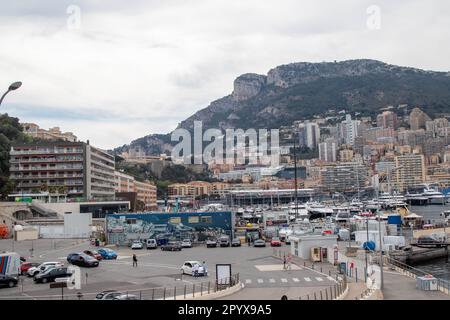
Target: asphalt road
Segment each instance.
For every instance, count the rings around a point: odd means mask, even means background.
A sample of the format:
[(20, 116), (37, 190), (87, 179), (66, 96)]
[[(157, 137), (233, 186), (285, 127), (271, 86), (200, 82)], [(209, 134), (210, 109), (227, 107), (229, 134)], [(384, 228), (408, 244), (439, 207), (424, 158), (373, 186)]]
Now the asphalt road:
[[(245, 287), (236, 294), (227, 298), (232, 299), (280, 299), (280, 293), (287, 292), (294, 296), (308, 293), (334, 284), (333, 280), (326, 276), (305, 268), (292, 265), (292, 270), (285, 271), (280, 260), (272, 258), (272, 247), (256, 248), (244, 246), (235, 248), (207, 248), (203, 246), (181, 250), (181, 252), (167, 252), (159, 250), (132, 250), (128, 248), (122, 248), (118, 250), (118, 260), (100, 261), (100, 266), (96, 268), (82, 268), (82, 286), (81, 291), (84, 299), (92, 299), (97, 292), (108, 289), (115, 289), (123, 292), (128, 291), (145, 299), (157, 299), (185, 293), (189, 296), (194, 291), (197, 295), (211, 289), (215, 285), (206, 283), (215, 281), (215, 265), (223, 263), (231, 264), (233, 274), (239, 273), (240, 280)], [(67, 265), (66, 256), (72, 252), (78, 252), (92, 247), (87, 241), (71, 240), (60, 240), (56, 241), (41, 239), (33, 242), (34, 254), (30, 257), (30, 243), (14, 243), (14, 250), (31, 261), (41, 262), (48, 261), (64, 261)], [(22, 276), (23, 281), (15, 288), (0, 288), (0, 299), (7, 297), (29, 298), (53, 295), (55, 299), (59, 299), (62, 289), (50, 289), (48, 284), (35, 284), (31, 278)], [(208, 268), (208, 277), (201, 277), (195, 278), (188, 275), (181, 275), (181, 265), (188, 260), (206, 261)], [(12, 245), (10, 240), (0, 240), (0, 251), (11, 251)], [(138, 268), (132, 268), (132, 256), (135, 252), (138, 258)], [(65, 289), (67, 294), (76, 294), (71, 290)]]

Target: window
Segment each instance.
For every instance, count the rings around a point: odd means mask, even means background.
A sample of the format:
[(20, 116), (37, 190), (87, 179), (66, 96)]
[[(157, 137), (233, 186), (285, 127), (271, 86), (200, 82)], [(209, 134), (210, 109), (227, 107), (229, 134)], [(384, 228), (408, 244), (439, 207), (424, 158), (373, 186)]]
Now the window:
[(171, 217), (169, 221), (170, 223), (175, 224), (180, 224), (181, 222), (181, 218), (179, 217)]
[(212, 216), (202, 216), (201, 218), (201, 222), (204, 223), (212, 223)]
[(199, 216), (192, 216), (188, 218), (188, 222), (191, 223), (199, 223)]

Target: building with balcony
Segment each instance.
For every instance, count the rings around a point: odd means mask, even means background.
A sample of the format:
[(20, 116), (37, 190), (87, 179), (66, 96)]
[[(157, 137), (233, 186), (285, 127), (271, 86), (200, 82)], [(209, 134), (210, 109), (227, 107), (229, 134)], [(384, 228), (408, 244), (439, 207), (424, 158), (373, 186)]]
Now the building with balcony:
[(142, 202), (144, 205), (144, 210), (156, 210), (157, 208), (157, 190), (156, 186), (147, 181), (148, 182), (143, 182), (135, 181), (135, 188), (137, 195), (137, 200), (138, 202)]
[(78, 142), (44, 142), (28, 144), (16, 144), (11, 147), (10, 156), (10, 177), (15, 183), (15, 193), (32, 193), (45, 192), (65, 194), (68, 199), (109, 201), (114, 199), (115, 190), (114, 171), (115, 164), (113, 156), (102, 150), (94, 147), (88, 143)]
[(395, 156), (395, 167), (400, 169), (396, 170), (395, 181), (395, 186), (401, 191), (406, 191), (410, 187), (418, 185), (424, 183), (426, 178), (425, 161), (424, 155), (420, 154), (404, 154), (406, 155)]
[(333, 192), (338, 191), (336, 192), (357, 191), (358, 189), (362, 189), (367, 186), (369, 177), (368, 168), (360, 163), (354, 162), (352, 163), (345, 163), (336, 165), (324, 166), (321, 171), (322, 186), (325, 191)]

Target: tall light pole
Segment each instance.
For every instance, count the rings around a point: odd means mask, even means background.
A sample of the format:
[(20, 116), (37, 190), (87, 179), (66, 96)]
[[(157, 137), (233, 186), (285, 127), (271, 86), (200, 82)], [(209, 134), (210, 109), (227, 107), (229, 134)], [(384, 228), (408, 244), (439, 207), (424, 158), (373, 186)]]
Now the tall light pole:
[(0, 107), (1, 105), (3, 100), (8, 93), (12, 91), (16, 90), (21, 87), (22, 83), (23, 82), (17, 81), (19, 82), (15, 82), (10, 85), (8, 89), (2, 96), (0, 99)]
[(295, 216), (297, 220), (299, 218), (298, 213), (298, 193), (297, 172), (297, 161), (296, 144), (296, 140), (297, 136), (296, 133), (297, 133), (295, 129), (294, 130), (294, 179), (295, 197)]
[(383, 264), (382, 245), (381, 226), (381, 214), (379, 206), (379, 186), (378, 184), (376, 193), (377, 197), (377, 204), (378, 224), (379, 237), (380, 249), (380, 290), (383, 290), (384, 284), (384, 275)]

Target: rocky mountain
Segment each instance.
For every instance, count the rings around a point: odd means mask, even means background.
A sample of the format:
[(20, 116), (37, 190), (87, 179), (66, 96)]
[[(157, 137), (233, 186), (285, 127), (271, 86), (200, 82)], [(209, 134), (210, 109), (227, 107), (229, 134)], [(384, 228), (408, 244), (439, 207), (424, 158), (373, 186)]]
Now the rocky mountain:
[[(180, 123), (180, 127), (192, 130), (194, 121), (203, 121), (203, 128), (277, 128), (284, 125), (289, 125), (294, 121), (324, 115), (329, 109), (344, 110), (350, 113), (358, 112), (363, 115), (375, 115), (385, 106), (405, 104), (412, 106), (419, 106), (430, 115), (450, 111), (450, 73), (429, 71), (392, 65), (374, 60), (361, 59), (336, 62), (309, 63), (305, 62), (282, 65), (270, 70), (267, 75), (262, 75), (249, 73), (239, 76), (234, 82), (234, 89), (231, 94), (212, 102), (211, 104)], [(170, 134), (167, 138), (151, 135), (131, 143), (140, 145), (149, 152), (170, 150)]]

